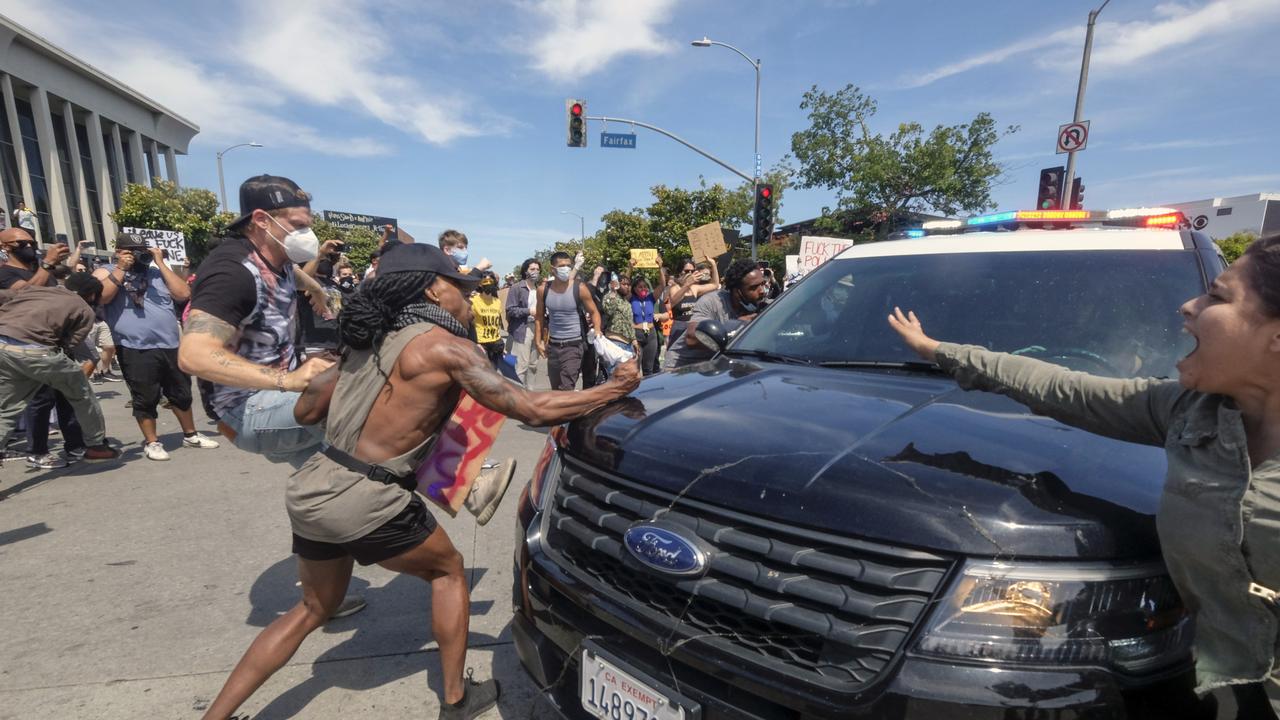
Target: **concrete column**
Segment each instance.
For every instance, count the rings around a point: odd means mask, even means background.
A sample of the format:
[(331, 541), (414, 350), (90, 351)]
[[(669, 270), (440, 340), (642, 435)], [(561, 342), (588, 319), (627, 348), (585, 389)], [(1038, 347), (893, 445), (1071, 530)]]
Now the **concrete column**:
[[(55, 234), (66, 234), (73, 243), (75, 238), (70, 238), (72, 226), (63, 180), (47, 93), (42, 88), (34, 87), (30, 94), (37, 135), (50, 204), (50, 213)], [(46, 238), (44, 242), (53, 242), (54, 238)]]
[(121, 132), (118, 124), (112, 122), (111, 129), (113, 141), (113, 150), (117, 172), (117, 176), (115, 186), (116, 193), (123, 194), (124, 189), (128, 182), (126, 159), (123, 149)]
[(176, 160), (176, 155), (172, 147), (165, 147), (164, 151), (167, 177), (167, 179), (177, 185), (181, 184), (179, 182), (178, 170)]
[(160, 155), (157, 142), (153, 139), (147, 141), (146, 151), (150, 161), (149, 166), (152, 170), (152, 181), (156, 178), (162, 178), (162, 171), (160, 161)]
[(74, 187), (77, 194), (81, 223), (85, 234), (83, 238), (72, 238), (73, 242), (77, 240), (96, 240), (94, 220), (94, 209), (90, 207), (87, 180), (83, 171), (76, 128), (74, 109), (70, 101), (63, 101), (62, 111), (67, 136), (69, 157)]
[(151, 187), (151, 181), (143, 153), (143, 147), (142, 136), (136, 130), (129, 130), (130, 136), (129, 140), (130, 144), (130, 160), (134, 169), (135, 180), (140, 184), (146, 187)]
[[(19, 180), (21, 187), (21, 194), (26, 205), (34, 209), (35, 204), (28, 163), (25, 151), (25, 144), (22, 140), (11, 79), (9, 75), (4, 74), (0, 76), (0, 91), (2, 91), (6, 114), (11, 131), (18, 167)], [(41, 232), (37, 222), (36, 239), (38, 243), (41, 239)], [(12, 212), (13, 208), (9, 208), (10, 216), (8, 225), (12, 225)]]
[(100, 214), (107, 249), (111, 248), (117, 231), (111, 215), (115, 210), (111, 187), (111, 180), (99, 113), (91, 111), (86, 119), (86, 128), (89, 140), (92, 168), (98, 189), (99, 207), (92, 209)]

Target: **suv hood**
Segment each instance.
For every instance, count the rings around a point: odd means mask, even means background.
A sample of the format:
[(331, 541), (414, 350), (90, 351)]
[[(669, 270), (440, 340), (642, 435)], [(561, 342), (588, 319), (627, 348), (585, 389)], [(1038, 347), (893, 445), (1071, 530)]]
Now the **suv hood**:
[(1030, 413), (1023, 405), (990, 393), (961, 391), (951, 379), (904, 372), (833, 369), (721, 359), (647, 379), (633, 396), (570, 424), (565, 452), (589, 464), (669, 493), (791, 524), (917, 548), (999, 558), (1147, 559), (1160, 554), (1154, 523), (1166, 465), (1162, 450), (1103, 438)]

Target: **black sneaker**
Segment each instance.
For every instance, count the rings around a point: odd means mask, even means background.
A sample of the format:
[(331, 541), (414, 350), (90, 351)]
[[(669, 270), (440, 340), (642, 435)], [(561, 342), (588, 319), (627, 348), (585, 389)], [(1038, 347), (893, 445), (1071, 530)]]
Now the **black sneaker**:
[(101, 380), (108, 382), (123, 382), (123, 378), (109, 371), (101, 373)]
[(475, 682), (472, 678), (472, 670), (468, 669), (464, 690), (464, 698), (458, 703), (454, 704), (442, 703), (439, 716), (440, 720), (472, 720), (496, 705), (500, 694), (500, 688), (498, 682), (492, 679), (481, 683)]

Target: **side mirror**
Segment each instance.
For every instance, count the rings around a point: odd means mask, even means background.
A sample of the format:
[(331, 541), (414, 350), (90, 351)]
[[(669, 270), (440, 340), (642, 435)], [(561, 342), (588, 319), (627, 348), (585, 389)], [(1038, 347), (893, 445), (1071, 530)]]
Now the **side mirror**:
[(713, 320), (698, 321), (694, 333), (695, 338), (700, 344), (716, 353), (723, 352), (728, 343), (728, 334), (724, 327), (718, 322)]

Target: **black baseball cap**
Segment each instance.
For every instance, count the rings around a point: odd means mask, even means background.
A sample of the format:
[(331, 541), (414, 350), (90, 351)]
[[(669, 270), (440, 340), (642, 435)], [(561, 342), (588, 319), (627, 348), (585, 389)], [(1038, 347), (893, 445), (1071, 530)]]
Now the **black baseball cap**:
[(147, 248), (145, 241), (133, 234), (125, 233), (121, 233), (117, 235), (115, 242), (115, 248), (120, 250), (127, 249), (138, 248), (143, 249)]
[(284, 177), (263, 174), (249, 178), (240, 185), (239, 197), (241, 216), (228, 226), (229, 230), (240, 230), (248, 221), (254, 211), (259, 209), (267, 211), (293, 207), (303, 207), (310, 208), (311, 196), (293, 181)]
[(447, 255), (438, 246), (418, 243), (409, 244), (402, 243), (394, 245), (387, 244), (382, 250), (377, 271), (378, 276), (401, 272), (431, 272), (450, 279), (473, 289), (479, 283), (480, 278), (461, 272), (457, 262)]

